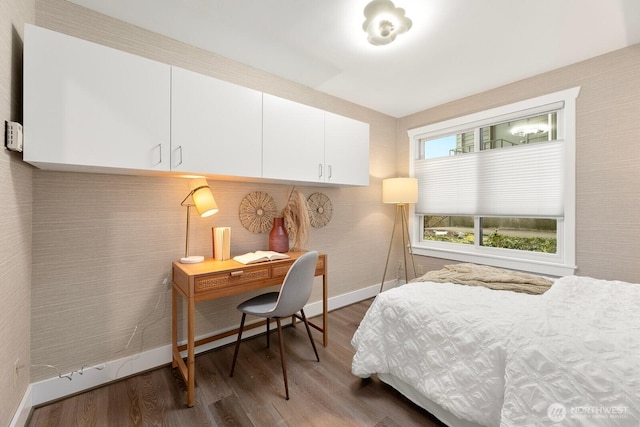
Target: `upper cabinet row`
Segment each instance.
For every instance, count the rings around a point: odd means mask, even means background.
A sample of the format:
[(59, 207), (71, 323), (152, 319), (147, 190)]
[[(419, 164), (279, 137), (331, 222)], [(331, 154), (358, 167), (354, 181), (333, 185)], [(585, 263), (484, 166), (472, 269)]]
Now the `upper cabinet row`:
[(24, 71), (24, 160), (42, 169), (133, 173), (155, 171), (226, 177), (251, 178), (348, 185), (369, 185), (369, 125), (358, 121), (227, 82), (27, 24), (25, 30)]

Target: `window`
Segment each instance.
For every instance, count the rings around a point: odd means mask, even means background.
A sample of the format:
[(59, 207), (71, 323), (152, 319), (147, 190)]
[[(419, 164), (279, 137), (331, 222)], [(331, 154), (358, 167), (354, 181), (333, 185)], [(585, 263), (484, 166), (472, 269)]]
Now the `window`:
[(420, 195), (414, 210), (412, 230), (415, 253), (460, 261), (474, 262), (554, 275), (572, 274), (575, 267), (575, 103), (579, 88), (564, 91), (427, 126), (409, 131), (413, 174), (418, 179)]

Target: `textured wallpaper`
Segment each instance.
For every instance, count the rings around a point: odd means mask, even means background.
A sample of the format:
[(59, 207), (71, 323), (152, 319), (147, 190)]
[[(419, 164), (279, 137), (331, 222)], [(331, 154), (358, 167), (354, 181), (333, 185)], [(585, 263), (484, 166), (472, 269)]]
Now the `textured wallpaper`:
[[(30, 378), (30, 312), (31, 276), (32, 167), (22, 162), (20, 154), (7, 151), (3, 147), (0, 152), (0, 227), (0, 340), (2, 344), (0, 351), (0, 425), (8, 425), (12, 418), (27, 388)], [(22, 121), (22, 38), (24, 22), (34, 22), (35, 0), (2, 0), (0, 19), (0, 121), (4, 138), (4, 121)], [(14, 370), (17, 362), (17, 375)]]

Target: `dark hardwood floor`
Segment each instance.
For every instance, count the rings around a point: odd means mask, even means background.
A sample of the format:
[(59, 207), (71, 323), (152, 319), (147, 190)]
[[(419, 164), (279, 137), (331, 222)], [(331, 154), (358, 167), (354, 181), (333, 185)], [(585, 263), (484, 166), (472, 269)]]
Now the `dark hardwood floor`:
[(271, 348), (267, 349), (264, 334), (242, 342), (234, 377), (230, 378), (229, 373), (234, 347), (229, 346), (198, 355), (196, 359), (196, 402), (194, 407), (187, 409), (185, 386), (178, 373), (166, 366), (34, 409), (28, 426), (32, 427), (57, 426), (290, 426), (375, 426), (379, 427), (406, 426), (444, 426), (377, 378), (362, 380), (350, 374), (351, 360), (354, 352), (350, 344), (351, 338), (371, 302), (370, 300), (332, 311), (329, 315), (329, 344), (326, 348), (319, 344), (321, 336), (314, 331), (321, 361), (317, 363), (302, 324), (284, 329), (290, 396), (290, 401), (285, 400), (277, 337), (277, 333), (272, 331)]

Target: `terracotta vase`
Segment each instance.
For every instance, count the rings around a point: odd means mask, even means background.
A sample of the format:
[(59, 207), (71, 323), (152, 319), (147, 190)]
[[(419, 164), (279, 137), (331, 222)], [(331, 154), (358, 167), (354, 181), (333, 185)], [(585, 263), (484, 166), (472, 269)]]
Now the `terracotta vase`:
[(286, 229), (284, 225), (284, 218), (278, 217), (274, 218), (274, 222), (273, 227), (269, 234), (269, 250), (283, 253), (289, 251), (289, 238)]

